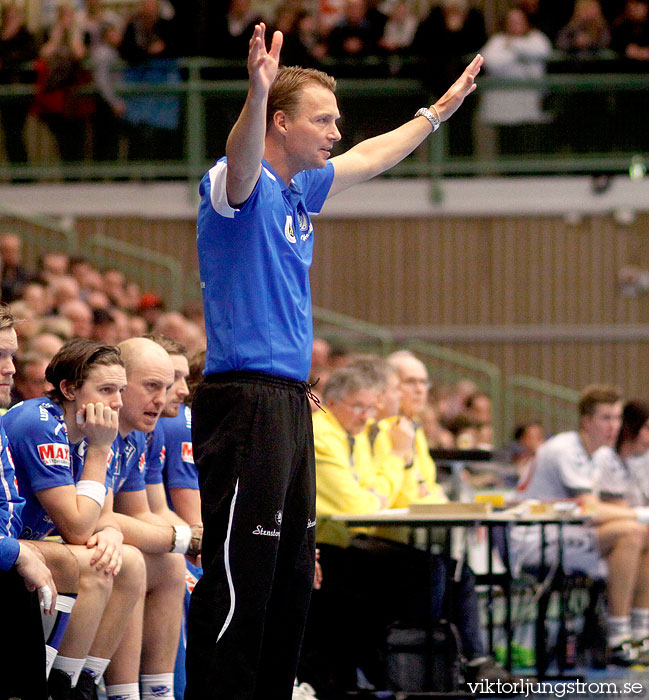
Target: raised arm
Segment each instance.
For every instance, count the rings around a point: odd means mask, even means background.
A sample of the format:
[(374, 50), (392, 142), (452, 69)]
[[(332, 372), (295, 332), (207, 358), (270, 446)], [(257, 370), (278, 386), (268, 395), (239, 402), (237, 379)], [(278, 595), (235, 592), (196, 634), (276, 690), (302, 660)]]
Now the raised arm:
[[(358, 183), (366, 181), (396, 165), (414, 150), (431, 132), (431, 124), (425, 117), (421, 116), (413, 119), (394, 130), (361, 142), (345, 153), (332, 159), (335, 171), (335, 176), (328, 196), (332, 196)], [(462, 104), (466, 96), (470, 94), (476, 89), (475, 78), (479, 72), (483, 62), (482, 56), (477, 55), (467, 67), (459, 78), (435, 104), (433, 112), (437, 111), (441, 122), (448, 120)]]
[(228, 164), (226, 185), (229, 204), (234, 207), (245, 202), (253, 191), (261, 170), (261, 161), (264, 152), (266, 128), (266, 109), (269, 90), (278, 70), (280, 49), (283, 41), (282, 32), (276, 31), (273, 36), (270, 51), (267, 51), (265, 41), (265, 25), (261, 23), (256, 25), (250, 42), (248, 59), (249, 87), (244, 107), (228, 138), (226, 149)]

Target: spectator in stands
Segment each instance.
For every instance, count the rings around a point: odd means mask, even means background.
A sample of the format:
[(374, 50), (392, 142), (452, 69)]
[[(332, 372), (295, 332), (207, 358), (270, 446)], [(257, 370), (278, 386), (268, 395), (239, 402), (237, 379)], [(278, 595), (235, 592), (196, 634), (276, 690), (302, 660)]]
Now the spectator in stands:
[(103, 290), (108, 296), (112, 304), (117, 307), (121, 307), (123, 303), (125, 290), (125, 277), (122, 271), (116, 268), (110, 268), (105, 270), (102, 276), (103, 278)]
[[(542, 152), (547, 144), (543, 127), (550, 118), (543, 112), (542, 93), (538, 88), (503, 89), (493, 89), (485, 92), (482, 98), (480, 110), (482, 121), (497, 128), (500, 153)], [(547, 60), (553, 50), (550, 41), (540, 30), (532, 29), (524, 12), (517, 7), (508, 11), (503, 30), (491, 36), (481, 51), (488, 74), (505, 80), (541, 79), (545, 73)]]
[(151, 512), (148, 502), (145, 482), (146, 456), (145, 434), (153, 431), (166, 400), (167, 388), (173, 384), (174, 372), (170, 358), (160, 346), (147, 338), (132, 338), (119, 344), (127, 373), (128, 384), (122, 395), (123, 404), (119, 417), (119, 434), (114, 447), (120, 465), (113, 475), (114, 510), (126, 542), (143, 551), (146, 567), (147, 594), (144, 609), (136, 609), (106, 675), (108, 700), (118, 695), (123, 700), (137, 700), (141, 682), (143, 699), (170, 698), (174, 695), (173, 671), (180, 633), (182, 606), (185, 588), (185, 566), (182, 554), (189, 552), (195, 555), (200, 551), (200, 528), (169, 524), (165, 519)]
[(18, 355), (15, 363), (16, 367), (16, 372), (14, 376), (14, 385), (11, 397), (11, 404), (12, 406), (21, 401), (45, 396), (45, 391), (52, 388), (46, 380), (45, 375), (50, 359), (38, 354), (29, 352), (24, 354)]
[[(477, 53), (487, 40), (487, 36), (483, 14), (477, 7), (470, 7), (468, 0), (443, 0), (439, 5), (434, 5), (427, 16), (420, 24), (412, 44), (412, 52), (420, 61), (421, 78), (424, 84), (435, 95), (443, 94), (445, 87), (464, 63), (466, 56)], [(473, 129), (472, 125), (476, 104), (468, 104), (447, 127), (451, 131), (448, 140), (451, 155), (471, 155), (473, 151)]]
[(381, 50), (389, 55), (404, 55), (410, 47), (414, 39), (419, 24), (419, 20), (410, 3), (406, 0), (398, 0), (391, 10), (387, 20), (381, 37), (378, 43)]
[[(374, 25), (368, 16), (368, 10), (366, 0), (346, 0), (344, 17), (332, 30), (327, 39), (327, 54), (333, 58), (358, 60), (378, 53), (377, 41), (383, 28)], [(355, 66), (355, 70), (359, 71), (359, 66)]]
[(37, 89), (34, 102), (34, 111), (47, 125), (56, 139), (62, 161), (83, 161), (85, 150), (85, 134), (87, 118), (92, 114), (94, 104), (91, 97), (81, 96), (78, 91), (79, 86), (90, 82), (90, 74), (82, 68), (82, 61), (86, 55), (86, 49), (80, 29), (75, 20), (74, 8), (68, 1), (62, 1), (58, 7), (57, 20), (49, 32), (47, 39), (41, 48), (37, 65)]
[(517, 0), (515, 6), (523, 10), (527, 16), (531, 26), (541, 31), (550, 39), (553, 44), (560, 29), (569, 21), (572, 10), (573, 3), (562, 0)]
[(476, 391), (466, 398), (465, 403), (465, 413), (473, 422), (479, 425), (492, 423), (492, 404), (490, 396), (486, 392), (480, 391)]
[(275, 29), (282, 31), (284, 38), (282, 49), (282, 65), (298, 65), (305, 67), (318, 67), (327, 50), (326, 44), (321, 38), (318, 28), (318, 15), (295, 6), (288, 1), (279, 9), (275, 23)]
[(52, 311), (51, 289), (47, 289), (43, 283), (36, 281), (29, 281), (24, 287), (21, 296), (22, 301), (38, 316), (46, 315)]
[(53, 700), (70, 698), (70, 688), (80, 687), (93, 689), (109, 662), (138, 598), (143, 596), (142, 576), (144, 571), (141, 555), (132, 548), (122, 546), (123, 536), (112, 515), (106, 484), (113, 454), (111, 445), (117, 433), (118, 414), (121, 404), (120, 392), (127, 382), (119, 354), (115, 348), (77, 339), (64, 347), (48, 366), (46, 376), (53, 388), (48, 397), (32, 399), (13, 407), (2, 419), (15, 465), (19, 490), (25, 501), (22, 536), (32, 540), (46, 553), (51, 544), (39, 542), (56, 529), (78, 563), (79, 592), (49, 677), (49, 691)]
[[(581, 571), (594, 578), (606, 577), (608, 597), (608, 626), (609, 662), (623, 666), (649, 662), (649, 658), (633, 644), (630, 623), (631, 608), (649, 610), (647, 597), (649, 569), (638, 564), (647, 557), (647, 525), (640, 521), (643, 513), (636, 513), (637, 518), (622, 517), (619, 507), (602, 502), (596, 494), (597, 473), (594, 455), (602, 446), (611, 448), (616, 444), (622, 421), (622, 406), (619, 392), (613, 387), (594, 385), (583, 390), (578, 406), (580, 419), (578, 430), (561, 433), (546, 441), (538, 450), (534, 461), (520, 486), (525, 498), (545, 500), (579, 499), (585, 511), (593, 515), (593, 526), (565, 526), (563, 530), (564, 544), (563, 566), (566, 572)], [(522, 566), (538, 566), (541, 547), (540, 532), (535, 528), (515, 528), (512, 532), (512, 550)], [(557, 532), (552, 528), (546, 528), (545, 562), (550, 564), (557, 559)]]
[(64, 342), (60, 336), (47, 332), (40, 332), (30, 339), (28, 346), (28, 352), (38, 354), (51, 360), (61, 348)]
[(649, 61), (649, 3), (645, 0), (627, 0), (623, 13), (614, 20), (612, 30), (612, 48), (620, 54), (625, 60), (623, 69), (641, 72), (645, 72)]
[[(181, 81), (177, 61), (171, 60), (176, 55), (173, 40), (173, 22), (163, 16), (163, 5), (156, 0), (142, 0), (126, 27), (120, 48), (120, 55), (131, 65), (123, 71), (124, 81), (130, 83), (171, 85)], [(180, 101), (178, 95), (132, 95), (127, 98), (125, 115), (129, 159), (135, 160), (166, 160), (179, 157), (183, 142), (178, 135), (180, 120)]]
[(220, 27), (217, 27), (217, 33), (211, 48), (215, 56), (231, 59), (237, 59), (247, 53), (248, 41), (253, 31), (254, 26), (262, 19), (250, 0), (230, 0), (228, 10), (225, 16), (220, 15)]
[(172, 27), (169, 21), (162, 17), (158, 0), (142, 0), (126, 25), (120, 47), (120, 55), (131, 64), (140, 64), (151, 58), (168, 56), (173, 55), (172, 48)]
[(18, 300), (13, 302), (9, 305), (14, 317), (20, 319), (21, 323), (17, 324), (16, 331), (21, 344), (28, 342), (40, 329), (41, 325), (40, 321), (32, 309), (26, 305), (23, 301)]
[(126, 102), (116, 91), (117, 84), (121, 77), (121, 71), (119, 63), (119, 49), (122, 39), (120, 29), (114, 24), (101, 24), (99, 28), (101, 40), (91, 44), (90, 57), (93, 79), (98, 95), (95, 112), (92, 119), (93, 135), (93, 159), (100, 161), (117, 159), (119, 152), (119, 140), (126, 108)]
[(61, 305), (58, 310), (59, 314), (70, 321), (72, 325), (72, 332), (74, 337), (89, 338), (92, 336), (93, 328), (93, 316), (92, 311), (86, 302), (77, 299), (68, 301)]
[(88, 47), (91, 57), (94, 52), (105, 40), (105, 36), (104, 32), (107, 27), (114, 27), (120, 36), (123, 22), (120, 14), (104, 6), (100, 0), (84, 0), (83, 6), (79, 12), (77, 12), (76, 20), (82, 34), (84, 42)]
[(74, 301), (79, 299), (80, 289), (77, 281), (71, 276), (66, 275), (56, 278), (51, 281), (49, 286), (52, 294), (53, 307), (57, 310), (64, 304), (70, 301)]
[(569, 21), (560, 31), (556, 40), (556, 48), (568, 54), (571, 58), (581, 61), (590, 61), (601, 55), (601, 51), (609, 47), (611, 39), (611, 32), (607, 21), (603, 13), (599, 0), (576, 0), (572, 16)]
[(37, 269), (37, 275), (41, 280), (50, 283), (55, 279), (67, 275), (69, 264), (69, 258), (68, 254), (60, 251), (49, 251), (44, 253), (39, 257)]
[(16, 234), (7, 232), (0, 235), (0, 257), (2, 266), (1, 285), (1, 291), (2, 301), (7, 303), (13, 301), (21, 296), (24, 287), (29, 278), (28, 272), (22, 265), (22, 239)]
[(119, 338), (118, 334), (118, 330), (115, 318), (114, 313), (106, 308), (97, 308), (92, 311), (92, 317), (93, 327), (91, 335), (92, 339), (107, 344), (116, 344), (125, 338)]
[(540, 446), (545, 440), (545, 432), (542, 424), (538, 421), (534, 420), (520, 424), (516, 427), (513, 433), (511, 442), (498, 450), (494, 454), (494, 460), (514, 465), (516, 469), (516, 476), (512, 475), (514, 482), (506, 485), (514, 487), (521, 477), (530, 467), (531, 462)]
[(449, 449), (454, 447), (454, 440), (452, 434), (440, 423), (438, 408), (429, 400), (423, 410), (419, 418), (425, 435), (430, 448), (434, 449), (438, 448), (443, 449)]
[[(37, 53), (35, 40), (26, 25), (24, 11), (16, 4), (12, 3), (3, 5), (0, 28), (0, 84), (4, 85), (33, 82), (33, 77), (23, 64), (36, 58)], [(29, 103), (24, 96), (3, 97), (0, 112), (0, 117), (4, 134), (4, 144), (8, 160), (15, 164), (25, 164), (29, 161), (23, 133), (29, 109)], [(12, 300), (3, 297), (7, 302)]]

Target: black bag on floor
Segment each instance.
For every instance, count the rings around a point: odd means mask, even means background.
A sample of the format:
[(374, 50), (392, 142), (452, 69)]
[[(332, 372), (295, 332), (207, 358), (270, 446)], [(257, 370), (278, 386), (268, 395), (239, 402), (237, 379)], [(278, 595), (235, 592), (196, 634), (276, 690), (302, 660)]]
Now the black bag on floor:
[(394, 626), (389, 629), (387, 637), (386, 662), (387, 685), (389, 689), (416, 692), (447, 692), (459, 690), (464, 681), (463, 669), (464, 663), (459, 636), (455, 625), (445, 620), (438, 620), (433, 624), (429, 637), (425, 630)]

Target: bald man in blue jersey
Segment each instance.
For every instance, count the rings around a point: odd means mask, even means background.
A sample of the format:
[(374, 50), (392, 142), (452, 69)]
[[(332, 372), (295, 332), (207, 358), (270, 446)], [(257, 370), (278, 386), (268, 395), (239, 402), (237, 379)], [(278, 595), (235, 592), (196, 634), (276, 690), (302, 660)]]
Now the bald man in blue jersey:
[(314, 574), (315, 473), (308, 377), (312, 340), (311, 302), (308, 275), (313, 249), (312, 215), (318, 214), (327, 198), (387, 170), (410, 153), (459, 108), (465, 97), (473, 91), (483, 58), (476, 56), (459, 79), (435, 105), (421, 109), (411, 121), (329, 160), (331, 149), (341, 137), (336, 123), (340, 116), (335, 95), (335, 81), (320, 71), (278, 67), (283, 35), (276, 31), (267, 51), (264, 24), (258, 24), (251, 38), (248, 59), (249, 87), (245, 105), (227, 140), (226, 155), (202, 178), (197, 241), (208, 341), (204, 382), (197, 389), (193, 404), (193, 449), (199, 476), (204, 527), (203, 554), (204, 575), (193, 593), (189, 619), (186, 700), (220, 697), (230, 700), (286, 700), (290, 699)]

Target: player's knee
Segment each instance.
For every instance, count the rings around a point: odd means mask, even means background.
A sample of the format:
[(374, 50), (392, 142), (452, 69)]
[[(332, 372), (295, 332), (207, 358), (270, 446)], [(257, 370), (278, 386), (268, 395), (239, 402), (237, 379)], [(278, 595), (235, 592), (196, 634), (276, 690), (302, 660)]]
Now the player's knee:
[(165, 587), (178, 592), (179, 596), (183, 597), (185, 588), (186, 566), (184, 554), (165, 554), (163, 557), (164, 577)]
[(135, 597), (144, 595), (146, 588), (146, 568), (144, 558), (141, 552), (135, 547), (128, 545), (124, 545), (122, 552), (122, 566), (120, 571), (114, 582), (114, 586), (118, 587), (122, 590), (127, 591)]
[(103, 596), (107, 600), (111, 593), (113, 584), (114, 577), (105, 573), (104, 569), (97, 570), (96, 566), (88, 563), (79, 563), (79, 594), (90, 593)]

